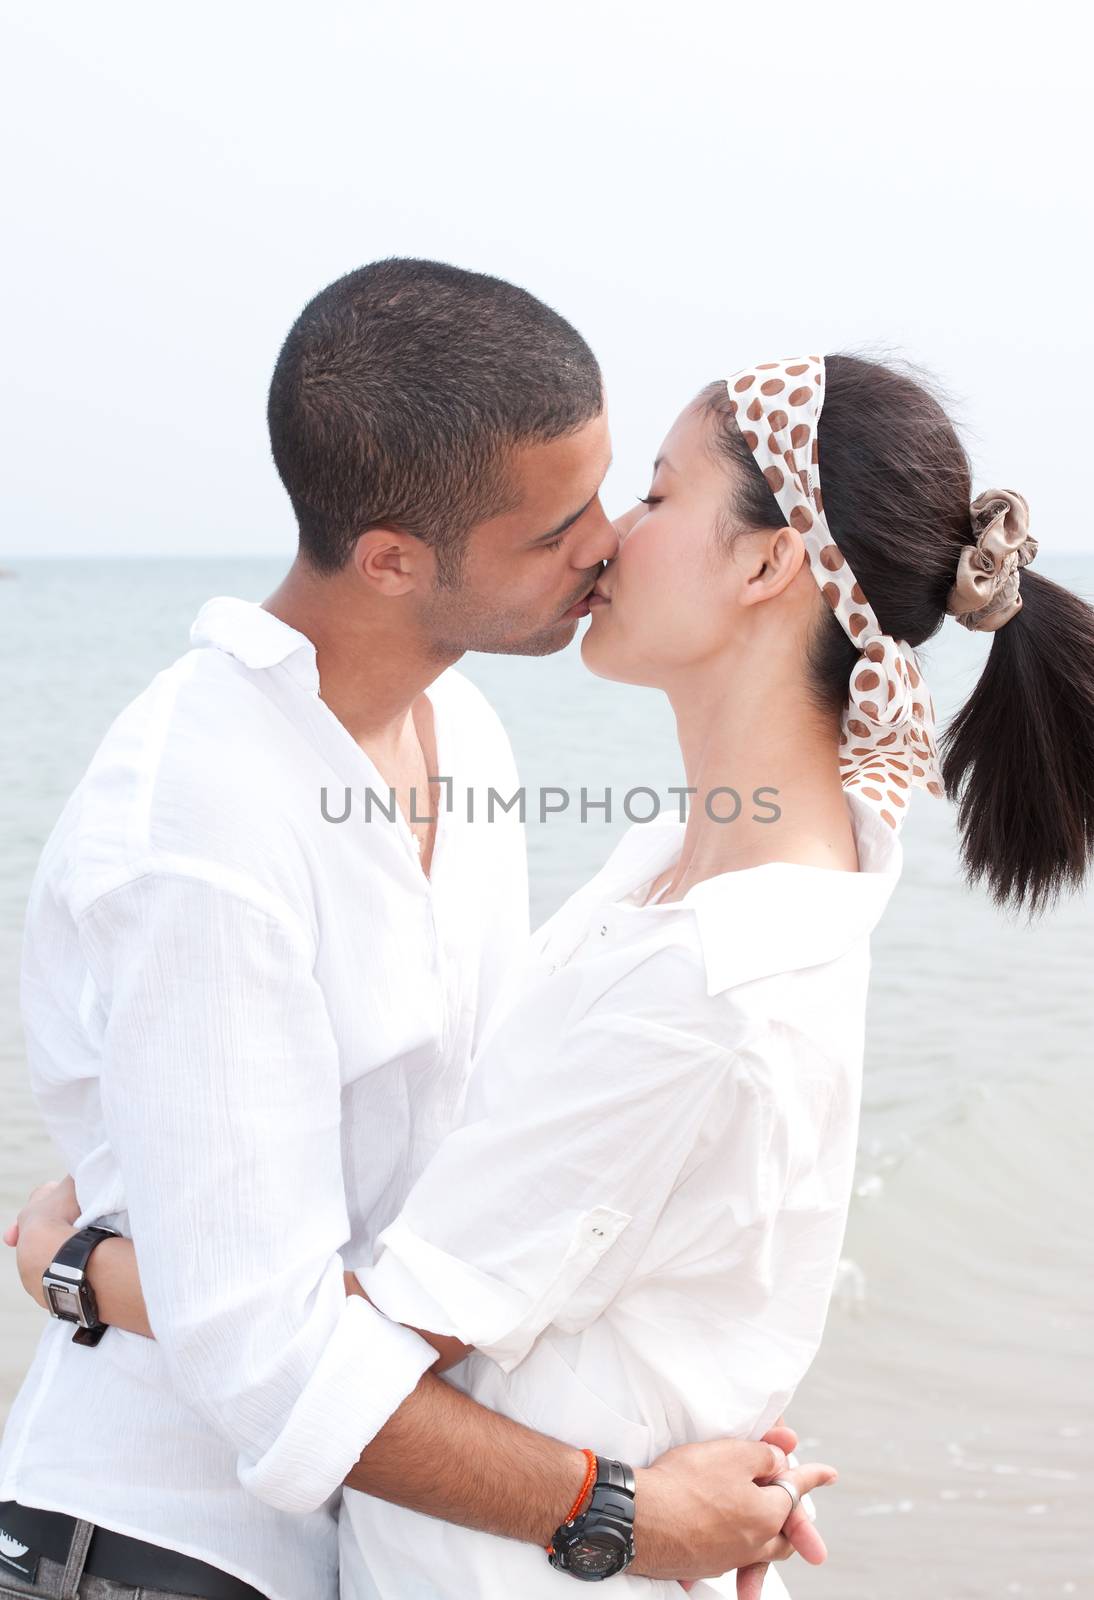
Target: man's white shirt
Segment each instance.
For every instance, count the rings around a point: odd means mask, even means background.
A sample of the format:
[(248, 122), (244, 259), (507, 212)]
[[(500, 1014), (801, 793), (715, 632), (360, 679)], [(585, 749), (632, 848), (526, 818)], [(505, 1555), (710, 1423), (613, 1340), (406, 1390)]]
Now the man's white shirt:
[(58, 1510), (192, 1555), (237, 1575), (275, 1600), (338, 1594), (336, 1518), (344, 1475), (434, 1358), (433, 1348), (344, 1291), (342, 1270), (370, 1264), (375, 1239), (460, 1113), (470, 1056), (509, 962), (528, 938), (525, 836), (516, 810), (467, 818), (462, 793), (513, 795), (518, 782), (505, 732), (479, 691), (451, 668), (431, 686), (440, 775), (452, 778), (453, 808), (440, 814), (429, 880), (383, 778), (321, 699), (314, 647), (258, 605), (221, 598), (204, 606), (191, 635), (195, 648), (157, 678), (112, 726), (47, 843), (31, 895), (25, 940), (23, 1008), (32, 1086), (47, 1127), (75, 1178), (82, 1220), (103, 1220), (135, 1239), (154, 1342), (113, 1328), (95, 1349), (73, 1344), (71, 1326), (49, 1321), (0, 1444), (0, 1498)]

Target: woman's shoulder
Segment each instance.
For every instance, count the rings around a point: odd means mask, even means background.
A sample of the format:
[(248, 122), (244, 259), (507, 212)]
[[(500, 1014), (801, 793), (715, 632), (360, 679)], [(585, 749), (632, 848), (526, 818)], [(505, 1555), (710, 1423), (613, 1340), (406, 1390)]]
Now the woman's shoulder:
[[(681, 901), (648, 909), (617, 904), (600, 909), (582, 947), (583, 987), (588, 1013), (605, 1019), (610, 1014), (698, 1034), (733, 1050), (772, 1030), (827, 1039), (850, 1023), (861, 1024), (869, 969), (869, 936), (878, 911), (869, 894), (843, 906), (837, 892), (808, 914), (792, 915), (801, 907), (794, 868), (774, 866), (762, 893), (752, 884), (744, 895), (724, 882), (710, 881)], [(824, 872), (829, 882), (842, 875)]]
[(792, 1105), (855, 1094), (861, 1078), (868, 971), (866, 956), (841, 955), (835, 963), (813, 969), (775, 970), (722, 988), (713, 982), (695, 926), (682, 917), (671, 937), (665, 929), (657, 945), (631, 961), (570, 1017), (577, 1036), (600, 1045), (601, 1059), (611, 1058), (627, 1083), (626, 1093), (642, 1096), (648, 1081), (671, 1080), (699, 1085), (731, 1078), (762, 1102), (788, 1113)]
[(757, 1012), (777, 1006), (777, 983), (769, 982), (760, 994), (754, 984), (748, 996), (736, 988), (713, 985), (699, 924), (690, 907), (681, 905), (666, 909), (667, 914), (653, 918), (605, 915), (602, 960), (588, 963), (585, 1016), (604, 1022), (613, 1017), (629, 1028), (654, 1028), (704, 1041), (729, 1051), (738, 1047), (754, 1024)]

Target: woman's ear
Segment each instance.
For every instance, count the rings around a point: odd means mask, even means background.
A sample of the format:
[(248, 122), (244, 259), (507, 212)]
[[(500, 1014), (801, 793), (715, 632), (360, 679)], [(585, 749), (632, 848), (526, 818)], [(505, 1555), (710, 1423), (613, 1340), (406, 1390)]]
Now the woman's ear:
[(745, 558), (747, 565), (747, 576), (741, 597), (742, 603), (749, 604), (769, 599), (785, 591), (796, 579), (806, 560), (806, 553), (801, 534), (788, 525), (755, 535)]

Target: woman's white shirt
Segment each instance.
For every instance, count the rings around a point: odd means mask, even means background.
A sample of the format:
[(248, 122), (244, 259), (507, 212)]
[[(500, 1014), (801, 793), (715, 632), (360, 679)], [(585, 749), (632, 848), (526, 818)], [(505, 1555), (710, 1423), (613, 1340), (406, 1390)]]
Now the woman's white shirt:
[[(901, 842), (863, 800), (849, 796), (861, 870), (857, 874), (777, 862), (711, 878), (674, 903), (639, 905), (644, 889), (679, 856), (684, 828), (675, 822), (636, 826), (605, 865), (534, 937), (528, 959), (512, 976), (480, 1044), (462, 1126), (444, 1141), (378, 1243), (380, 1254), (359, 1279), (375, 1304), (396, 1321), (458, 1337), (477, 1351), (449, 1377), (485, 1404), (551, 1435), (642, 1466), (673, 1444), (717, 1437), (759, 1438), (784, 1410), (819, 1346), (844, 1234), (857, 1146), (870, 938), (901, 872)], [(563, 1596), (571, 1580), (550, 1570), (542, 1551), (443, 1524), (346, 1492), (342, 1518), (343, 1595), (355, 1600), (379, 1596)], [(622, 1577), (612, 1592), (680, 1594), (678, 1587)]]

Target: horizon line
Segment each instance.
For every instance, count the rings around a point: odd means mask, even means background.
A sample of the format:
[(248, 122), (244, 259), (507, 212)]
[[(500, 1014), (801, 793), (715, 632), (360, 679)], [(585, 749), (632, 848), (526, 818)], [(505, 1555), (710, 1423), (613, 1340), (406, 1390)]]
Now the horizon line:
[[(297, 554), (296, 550), (287, 552), (258, 552), (250, 551), (203, 553), (157, 552), (128, 552), (7, 554), (0, 551), (0, 575), (11, 575), (15, 565), (41, 565), (64, 561), (119, 562), (139, 561), (156, 562), (196, 562), (213, 563), (245, 560), (264, 561), (292, 561)], [(1057, 557), (1094, 556), (1094, 545), (1087, 547), (1065, 546), (1046, 551), (1042, 546), (1038, 557), (1052, 559)]]

